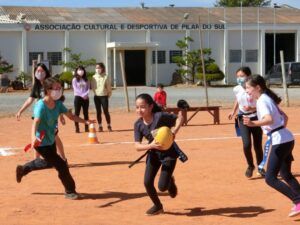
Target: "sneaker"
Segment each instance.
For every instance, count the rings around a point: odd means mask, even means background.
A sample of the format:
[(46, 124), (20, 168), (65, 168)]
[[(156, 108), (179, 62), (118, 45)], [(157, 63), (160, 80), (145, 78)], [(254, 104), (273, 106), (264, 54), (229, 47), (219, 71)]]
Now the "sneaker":
[(288, 216), (291, 217), (293, 217), (299, 214), (300, 214), (300, 203), (299, 203), (295, 205), (292, 209)]
[(177, 191), (178, 193), (177, 187), (175, 183), (175, 179), (173, 175), (171, 178), (170, 185), (168, 189), (169, 196), (172, 198), (175, 198), (177, 195)]
[(16, 179), (17, 183), (20, 183), (22, 179), (22, 178), (24, 175), (23, 166), (19, 165), (16, 167)]
[(267, 172), (263, 169), (258, 169), (257, 174), (258, 175), (262, 176), (260, 177), (265, 177), (266, 173)]
[(152, 216), (150, 215), (156, 215), (162, 213), (163, 213), (163, 206), (161, 205), (158, 206), (156, 205), (152, 206), (151, 208), (146, 211), (146, 215)]
[(65, 193), (65, 197), (66, 199), (75, 200), (79, 198), (79, 195), (75, 192), (73, 193)]
[(103, 127), (101, 126), (100, 125), (98, 130), (99, 132), (103, 132)]
[(252, 166), (248, 166), (247, 171), (246, 169), (245, 175), (247, 178), (251, 178), (253, 174), (254, 167)]
[(112, 128), (113, 127), (109, 126), (107, 128), (109, 132), (112, 132)]

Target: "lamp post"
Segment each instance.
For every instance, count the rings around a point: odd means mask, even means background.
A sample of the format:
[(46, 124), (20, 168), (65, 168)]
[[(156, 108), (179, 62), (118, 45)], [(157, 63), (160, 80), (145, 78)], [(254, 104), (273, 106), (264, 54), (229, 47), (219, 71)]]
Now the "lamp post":
[[(185, 30), (185, 41), (186, 45), (185, 52), (186, 58), (185, 62), (186, 64), (186, 69), (185, 67), (186, 71), (188, 67), (187, 66), (188, 60), (187, 62), (188, 47), (189, 49), (188, 42), (188, 33), (186, 27)], [(181, 22), (181, 26), (189, 17), (189, 13), (184, 13), (183, 18)], [(185, 75), (186, 77), (186, 79), (188, 75), (187, 71)]]
[(241, 66), (243, 66), (243, 60), (244, 62), (243, 57), (243, 0), (241, 0), (240, 3), (241, 20)]
[(274, 6), (273, 15), (273, 51), (274, 49), (273, 58), (273, 65), (277, 64), (276, 63), (276, 8), (280, 8), (280, 6), (279, 6), (275, 3), (272, 5)]

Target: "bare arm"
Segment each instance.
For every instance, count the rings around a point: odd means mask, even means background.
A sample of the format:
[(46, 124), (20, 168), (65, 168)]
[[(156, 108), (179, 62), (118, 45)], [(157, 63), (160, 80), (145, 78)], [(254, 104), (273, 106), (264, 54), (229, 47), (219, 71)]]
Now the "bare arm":
[(64, 113), (69, 119), (76, 122), (83, 123), (87, 125), (92, 124), (90, 123), (95, 123), (95, 120), (85, 120), (73, 114), (73, 113), (69, 111), (65, 113)]
[(271, 115), (269, 114), (266, 115), (260, 120), (251, 121), (249, 117), (245, 116), (243, 118), (243, 123), (248, 126), (251, 127), (262, 126), (271, 125), (273, 123), (273, 119)]
[(25, 102), (21, 108), (19, 110), (16, 115), (17, 120), (20, 120), (21, 115), (23, 112), (24, 111), (32, 104), (35, 99), (33, 97), (29, 97)]
[(228, 118), (230, 121), (236, 113), (236, 112), (238, 108), (238, 104), (237, 100), (235, 100), (233, 108), (231, 112), (229, 113)]
[(182, 125), (184, 121), (183, 121), (184, 119), (182, 115), (182, 113), (183, 112), (179, 111), (178, 116), (176, 120), (176, 122), (175, 126), (172, 130), (172, 132), (174, 135), (175, 136), (179, 130)]
[(135, 142), (135, 147), (137, 151), (146, 151), (152, 149), (156, 149), (160, 150), (162, 146), (161, 145), (156, 143), (154, 139), (152, 142), (148, 144), (148, 143)]

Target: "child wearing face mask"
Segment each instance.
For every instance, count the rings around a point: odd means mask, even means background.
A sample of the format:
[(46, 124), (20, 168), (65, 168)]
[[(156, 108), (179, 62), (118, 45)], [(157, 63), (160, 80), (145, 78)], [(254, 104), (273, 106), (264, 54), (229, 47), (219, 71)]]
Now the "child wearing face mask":
[[(53, 165), (58, 172), (58, 176), (62, 183), (65, 189), (65, 198), (72, 199), (77, 199), (78, 195), (75, 189), (75, 183), (70, 173), (67, 163), (58, 155), (56, 151), (55, 136), (56, 122), (58, 118), (61, 113), (65, 114), (69, 119), (78, 122), (88, 125), (95, 121), (89, 120), (85, 120), (80, 118), (73, 114), (63, 105), (62, 101), (58, 101), (62, 96), (62, 88), (60, 82), (56, 79), (51, 77), (46, 79), (43, 85), (45, 92), (45, 97), (41, 99), (35, 104), (34, 111), (34, 118), (32, 128), (31, 140), (31, 144), (32, 148), (34, 147), (36, 151), (40, 153), (47, 162)], [(39, 141), (39, 139), (41, 132), (45, 132), (45, 136), (42, 140), (40, 144), (37, 146), (34, 145)]]
[[(81, 109), (82, 108), (85, 121), (89, 119), (88, 111), (89, 105), (89, 93), (90, 85), (87, 76), (85, 68), (83, 66), (79, 66), (74, 72), (74, 77), (72, 81), (72, 85), (74, 92), (74, 103), (75, 115), (79, 117)], [(76, 133), (80, 133), (79, 125), (78, 122), (75, 122), (75, 131)], [(85, 132), (89, 131), (88, 125), (85, 125)]]
[[(45, 95), (43, 84), (45, 80), (51, 76), (49, 71), (45, 64), (39, 62), (35, 68), (34, 73), (35, 77), (34, 78), (34, 84), (31, 91), (29, 98), (25, 102), (16, 115), (18, 121), (20, 119), (21, 115), (23, 111), (24, 111), (36, 100), (42, 99)], [(35, 158), (34, 160), (23, 165), (17, 165), (16, 170), (16, 179), (19, 184), (22, 179), (22, 177), (33, 171), (38, 170), (45, 169), (53, 166), (40, 157), (40, 156), (35, 150)], [(62, 159), (66, 161), (66, 159), (62, 142), (58, 135), (58, 128), (55, 131), (56, 136), (55, 137), (59, 155)], [(62, 124), (65, 124), (64, 116), (60, 115), (60, 120)], [(56, 123), (57, 125), (57, 120)]]
[(105, 67), (103, 63), (97, 63), (96, 66), (96, 73), (93, 77), (91, 81), (91, 88), (93, 91), (95, 95), (94, 96), (94, 101), (96, 109), (98, 125), (99, 125), (99, 132), (103, 132), (102, 119), (101, 112), (101, 108), (103, 109), (107, 124), (108, 131), (110, 132), (112, 131), (111, 122), (111, 118), (109, 112), (109, 97), (110, 97), (112, 93), (111, 86), (111, 82), (108, 75), (106, 74)]
[[(231, 120), (237, 112), (236, 121), (236, 126), (239, 130), (242, 138), (243, 148), (244, 153), (248, 166), (246, 170), (245, 175), (247, 178), (251, 178), (255, 167), (253, 162), (253, 158), (251, 150), (251, 134), (253, 141), (254, 148), (256, 155), (256, 162), (258, 166), (263, 159), (262, 140), (262, 131), (260, 127), (249, 127), (243, 124), (243, 116), (247, 116), (252, 120), (257, 120), (256, 107), (256, 100), (251, 97), (246, 93), (245, 86), (246, 80), (251, 76), (251, 71), (249, 67), (241, 67), (236, 71), (237, 81), (238, 85), (234, 87), (233, 91), (236, 98), (232, 112), (227, 116)], [(264, 176), (266, 172), (262, 169), (258, 169), (258, 175)]]

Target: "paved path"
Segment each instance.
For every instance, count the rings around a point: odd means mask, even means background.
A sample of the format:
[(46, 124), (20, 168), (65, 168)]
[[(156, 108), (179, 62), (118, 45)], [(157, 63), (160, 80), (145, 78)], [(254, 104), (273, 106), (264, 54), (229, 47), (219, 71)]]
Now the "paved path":
[[(191, 106), (204, 106), (206, 101), (205, 100), (205, 92), (203, 87), (187, 87), (185, 86), (177, 87), (171, 86), (173, 87), (166, 87), (165, 89), (168, 95), (167, 101), (169, 106), (175, 106), (177, 101), (180, 99), (186, 99)], [(0, 93), (0, 115), (14, 115), (28, 97), (29, 95), (29, 91), (27, 92), (20, 92)], [(209, 104), (212, 105), (219, 105), (225, 107), (231, 107), (234, 100), (234, 97), (232, 91), (232, 87), (212, 87), (208, 88)], [(110, 110), (126, 110), (126, 106), (125, 101), (124, 92), (123, 88), (118, 88), (113, 90), (113, 94), (110, 100)], [(157, 88), (151, 87), (129, 87), (128, 92), (130, 104), (130, 109), (134, 111), (135, 96), (141, 93), (148, 93), (153, 95)], [(289, 89), (290, 104), (300, 106), (300, 87), (293, 87)], [(68, 108), (73, 108), (73, 94), (72, 90), (66, 90), (65, 93), (66, 99), (65, 103)], [(95, 109), (93, 101), (93, 95), (94, 94), (90, 93), (90, 110), (94, 111)], [(283, 96), (283, 88), (273, 88), (273, 90), (280, 95)]]

